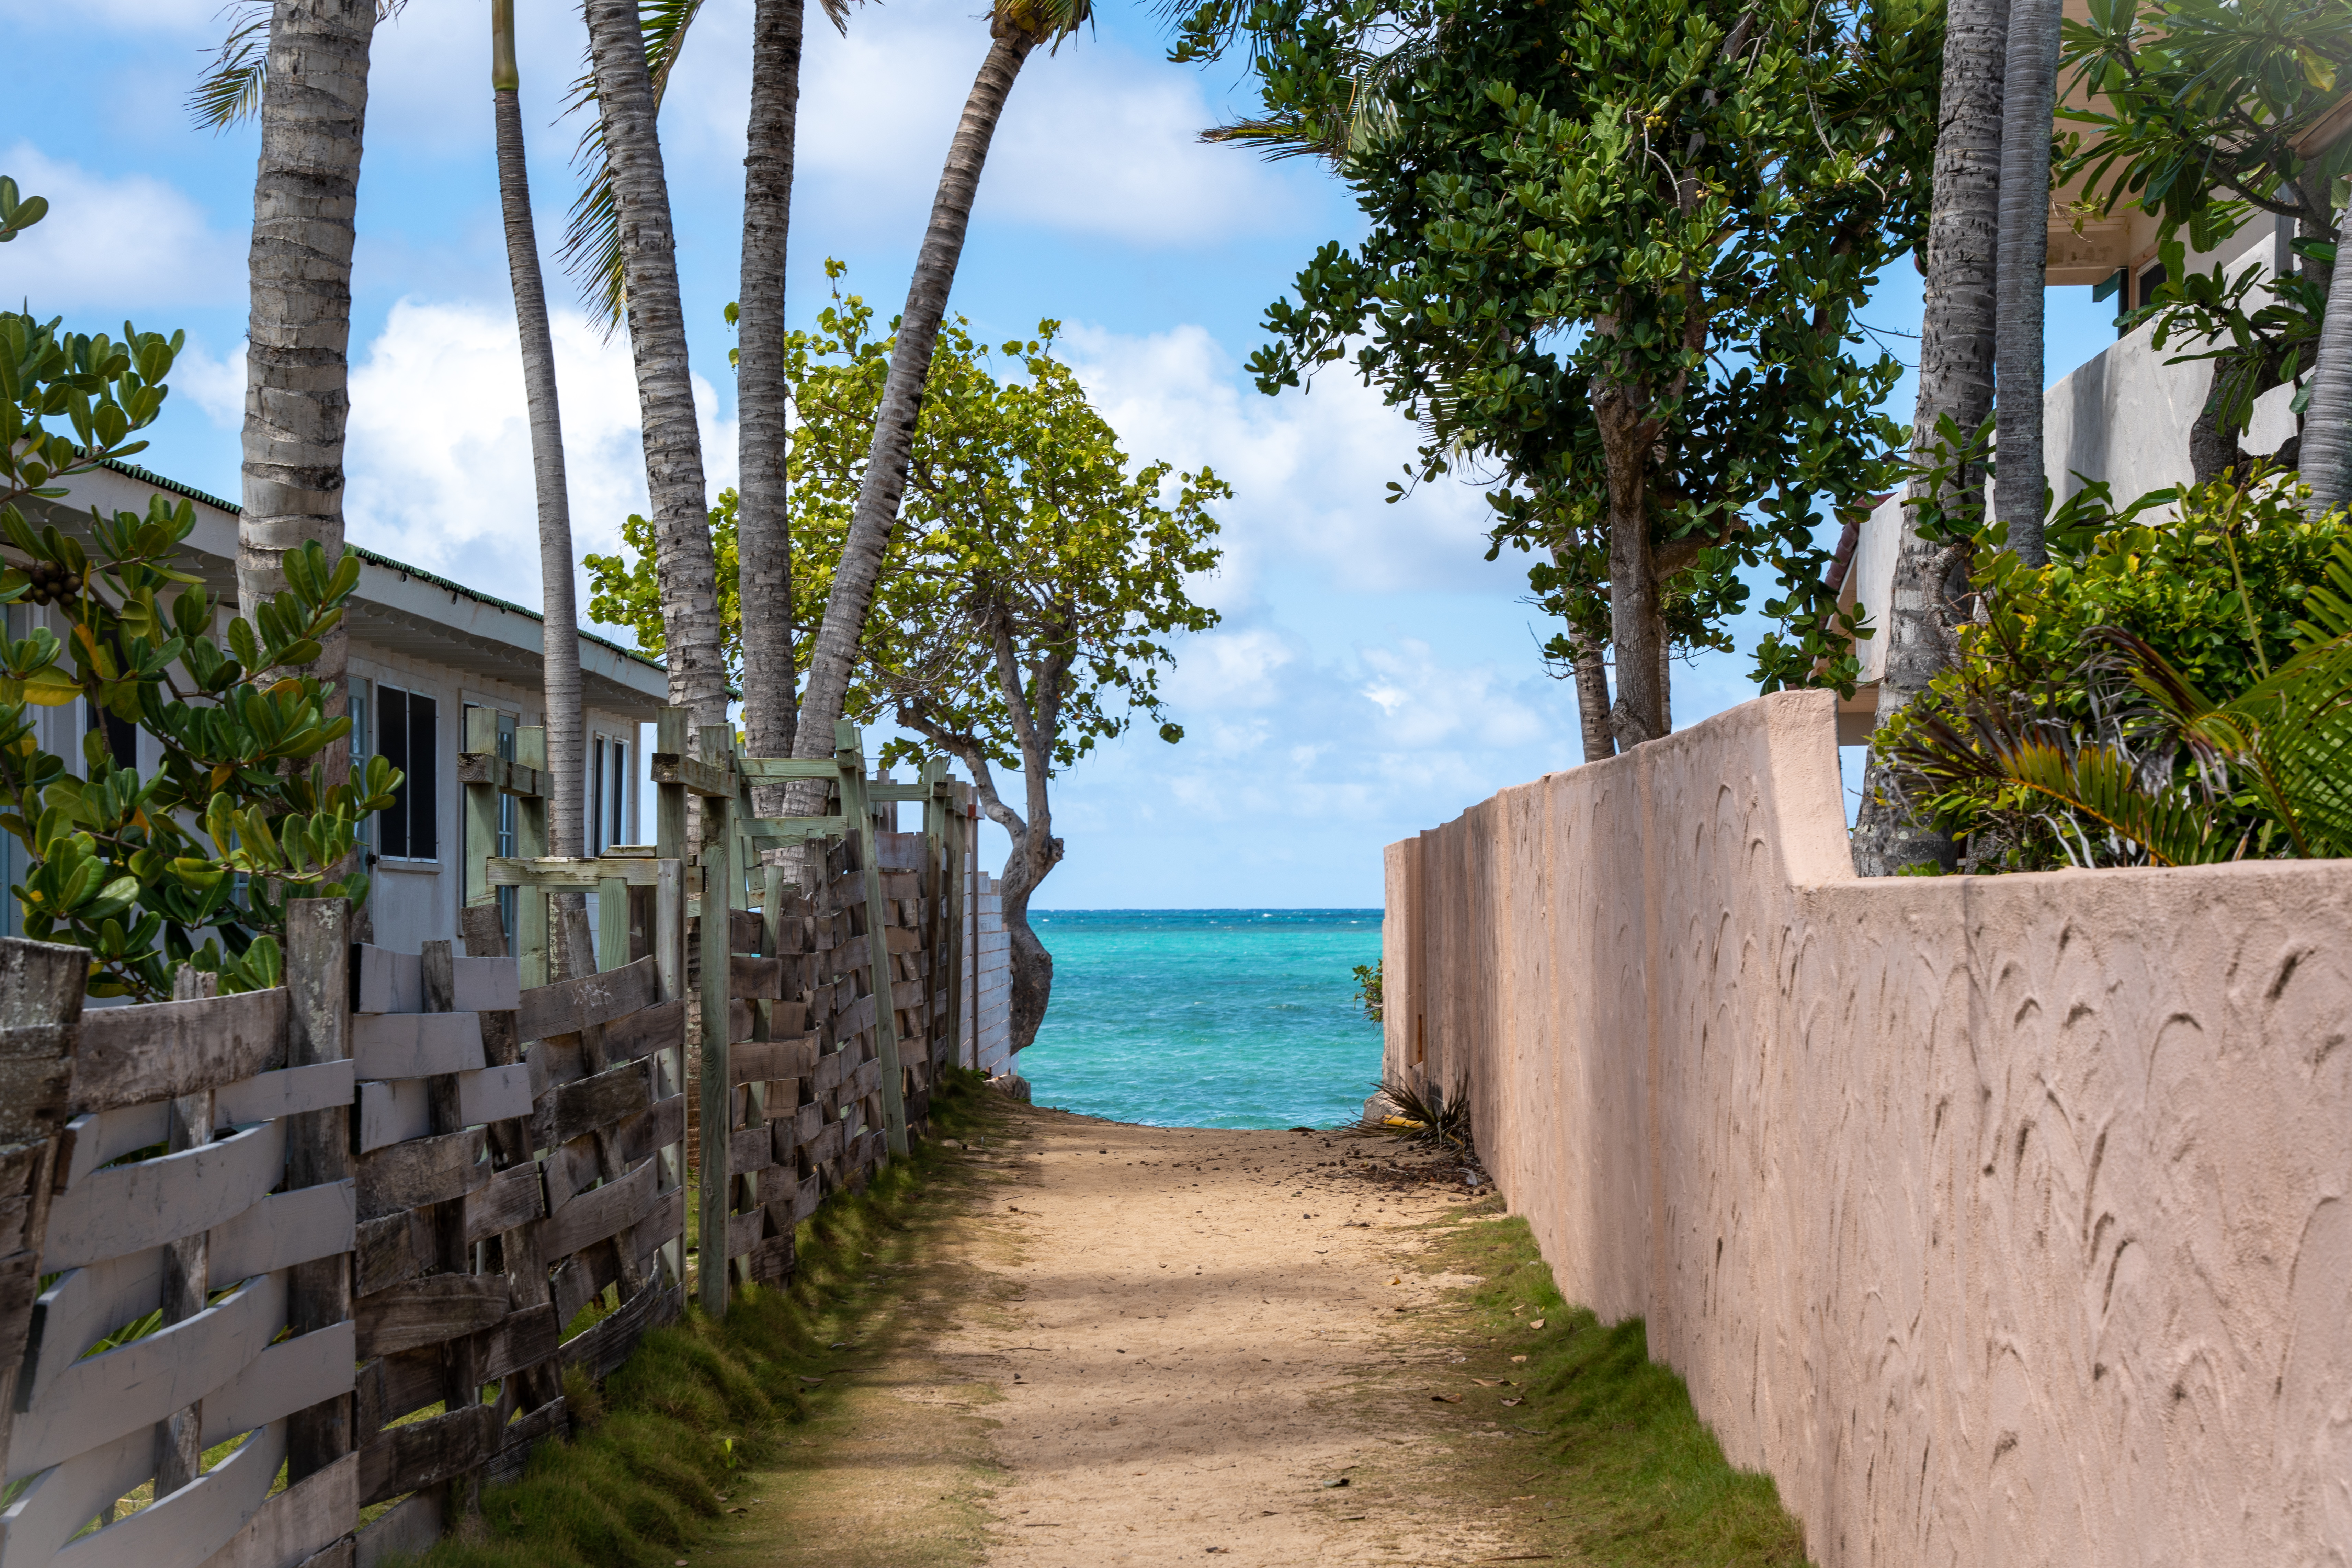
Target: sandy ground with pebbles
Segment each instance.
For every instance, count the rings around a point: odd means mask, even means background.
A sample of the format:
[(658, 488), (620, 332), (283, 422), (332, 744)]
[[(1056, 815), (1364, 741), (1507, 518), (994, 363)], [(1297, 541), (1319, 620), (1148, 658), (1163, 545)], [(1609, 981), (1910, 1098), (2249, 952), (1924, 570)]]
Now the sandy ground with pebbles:
[(939, 1177), (940, 1203), (879, 1253), (814, 1418), (788, 1439), (782, 1462), (738, 1483), (723, 1538), (691, 1553), (691, 1568), (1083, 1568), (1223, 1561), (1260, 1565), (1430, 1564), (1554, 1559), (1525, 1542), (1541, 1519), (1511, 1479), (1532, 1462), (1531, 1436), (1496, 1420), (1501, 1390), (1472, 1391), (1460, 1315), (1443, 1297), (1472, 1278), (1423, 1270), (1428, 1224), (1467, 1201), (1457, 1166), (1433, 1183), (1433, 1167), (1386, 1142), (1318, 1133), (1149, 1129), (1007, 1105)]
[(1424, 1390), (1444, 1386), (1454, 1352), (1416, 1342), (1413, 1318), (1445, 1289), (1473, 1281), (1408, 1267), (1422, 1244), (1408, 1230), (1465, 1199), (1462, 1182), (1381, 1181), (1365, 1170), (1397, 1166), (1396, 1145), (1318, 1133), (1146, 1129), (1034, 1110), (1019, 1117), (1017, 1136), (975, 1157), (992, 1165), (986, 1207), (1014, 1246), (987, 1266), (1013, 1287), (994, 1324), (953, 1330), (934, 1346), (941, 1359), (1003, 1393), (990, 1442), (1006, 1477), (985, 1504), (999, 1526), (985, 1562), (1006, 1568), (1193, 1562), (1213, 1555), (1254, 1564), (1465, 1562), (1508, 1553), (1489, 1520), (1413, 1487), (1416, 1450), (1461, 1440), (1465, 1423)]

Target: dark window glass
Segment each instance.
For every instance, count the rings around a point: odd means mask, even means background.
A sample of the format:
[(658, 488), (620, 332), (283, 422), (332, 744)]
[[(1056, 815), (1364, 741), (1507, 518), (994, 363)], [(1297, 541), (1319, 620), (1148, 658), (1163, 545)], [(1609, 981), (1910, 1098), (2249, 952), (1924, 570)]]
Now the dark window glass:
[(601, 736), (594, 738), (592, 750), (593, 762), (590, 775), (590, 792), (585, 851), (591, 857), (600, 854), (604, 845), (606, 740)]
[[(411, 774), (407, 726), (409, 694), (397, 689), (379, 685), (377, 698), (378, 752), (404, 775)], [(378, 814), (379, 855), (404, 858), (410, 854), (407, 803), (413, 785), (413, 777), (404, 776), (394, 791), (394, 805)]]
[(631, 843), (633, 839), (626, 824), (626, 808), (629, 779), (627, 764), (628, 747), (625, 742), (615, 741), (614, 744), (609, 800), (609, 844)]
[(431, 698), (379, 685), (377, 695), (379, 752), (405, 776), (395, 791), (394, 805), (379, 815), (380, 855), (429, 860), (437, 858), (437, 702)]

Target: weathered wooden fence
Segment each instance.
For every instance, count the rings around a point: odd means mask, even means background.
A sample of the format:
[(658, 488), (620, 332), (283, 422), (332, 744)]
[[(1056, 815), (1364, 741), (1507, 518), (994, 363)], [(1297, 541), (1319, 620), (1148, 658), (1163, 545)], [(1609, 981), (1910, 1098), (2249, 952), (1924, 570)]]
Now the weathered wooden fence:
[(972, 946), (971, 1023), (966, 1032), (971, 1064), (977, 1070), (994, 1078), (1013, 1069), (1009, 1020), (1011, 983), (1009, 937), (1004, 929), (998, 879), (984, 872), (974, 871), (967, 891), (965, 921)]

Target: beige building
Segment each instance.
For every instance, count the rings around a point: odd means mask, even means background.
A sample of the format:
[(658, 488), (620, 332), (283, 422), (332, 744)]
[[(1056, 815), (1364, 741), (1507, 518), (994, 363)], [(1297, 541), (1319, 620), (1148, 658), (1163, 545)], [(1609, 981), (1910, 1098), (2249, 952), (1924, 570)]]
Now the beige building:
[[(541, 724), (542, 616), (518, 605), (363, 550), (362, 579), (347, 614), (355, 752), (387, 756), (409, 775), (398, 805), (369, 824), (370, 906), (375, 942), (408, 952), (427, 938), (454, 937), (464, 897), (460, 792), (456, 774), (467, 714), (478, 708), (494, 713), (503, 751), (518, 728)], [(587, 852), (638, 839), (649, 728), (667, 693), (660, 664), (584, 630), (579, 634), (586, 731)], [(130, 465), (111, 465), (69, 479), (60, 500), (19, 503), (30, 522), (86, 534), (89, 510), (145, 512), (154, 493), (192, 501), (197, 520), (186, 544), (193, 570), (234, 607), (238, 507)], [(79, 703), (38, 711), (39, 742), (79, 769), (84, 734), (102, 721)], [(161, 758), (155, 741), (119, 721), (106, 720), (116, 757), (152, 768)], [(51, 612), (22, 603), (5, 607), (8, 636), (22, 638)], [(22, 847), (0, 837), (0, 886), (22, 879)], [(21, 931), (20, 912), (13, 897), (5, 900), (6, 935)]]

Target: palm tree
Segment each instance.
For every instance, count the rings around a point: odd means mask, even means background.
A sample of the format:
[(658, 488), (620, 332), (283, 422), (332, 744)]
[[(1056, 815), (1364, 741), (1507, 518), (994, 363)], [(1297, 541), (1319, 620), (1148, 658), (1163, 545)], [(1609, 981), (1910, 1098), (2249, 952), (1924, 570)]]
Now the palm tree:
[(2006, 527), (2006, 545), (2032, 566), (2046, 563), (2042, 516), (2045, 468), (2042, 423), (2043, 324), (2052, 142), (2062, 16), (2061, 0), (2011, 0), (2006, 44), (1998, 217), (1996, 382), (1999, 389), (1995, 491), (1995, 515)]
[[(251, 67), (241, 91), (216, 111), (198, 91), (198, 120), (221, 127), (257, 111), (261, 129), (249, 263), (250, 300), (237, 576), (240, 614), (254, 619), (261, 603), (287, 588), (282, 558), (315, 541), (332, 560), (344, 551), (343, 451), (349, 409), (350, 281), (372, 42), (378, 0), (332, 0), (325, 5), (277, 0), (265, 23), (256, 16), (239, 30)], [(347, 712), (348, 631), (339, 623), (307, 671), (324, 683), (331, 715)], [(331, 787), (343, 781), (350, 749), (331, 745), (321, 753)]]
[[(542, 708), (551, 792), (548, 814), (548, 854), (570, 858), (583, 855), (585, 746), (566, 470), (550, 321), (530, 205), (513, 26), (513, 0), (491, 0), (495, 139), (501, 205), (523, 367), (537, 501), (542, 589)], [(579, 925), (572, 916), (585, 912), (583, 893), (556, 894), (557, 918), (552, 924), (561, 976), (592, 971), (592, 955), (572, 951)]]
[[(1992, 405), (1997, 239), (2008, 5), (2003, 0), (1953, 0), (1948, 10), (1926, 270), (1924, 310), (1912, 457), (1922, 471), (1932, 468), (1940, 424), (1947, 420), (1966, 437), (1979, 429)], [(1878, 689), (1876, 722), (1883, 722), (1925, 688), (1950, 657), (1944, 618), (1956, 574), (1966, 571), (1957, 557), (1906, 526), (1902, 530), (1885, 635), (1889, 638), (1885, 670)], [(1887, 875), (1912, 865), (1949, 864), (1951, 843), (1887, 797), (1885, 769), (1873, 753), (1853, 844), (1857, 868), (1865, 876)], [(1925, 479), (1913, 480), (1906, 506), (1935, 504), (1963, 514), (1979, 503), (1981, 475), (1976, 464), (1963, 461), (1948, 468), (1940, 492), (1930, 494)]]
[(799, 718), (794, 754), (807, 758), (829, 755), (887, 545), (898, 521), (924, 388), (987, 153), (1007, 95), (1023, 65), (1038, 45), (1055, 43), (1089, 20), (1090, 0), (1000, 0), (991, 18), (992, 43), (971, 89), (950, 148), (894, 342), (888, 374), (858, 498), (815, 641)]
[(609, 175), (626, 313), (639, 394), (642, 439), (655, 531), (671, 701), (690, 710), (698, 727), (726, 722), (727, 687), (703, 460), (691, 387), (671, 212), (656, 122), (656, 105), (636, 0), (588, 0), (585, 9), (604, 162)]

